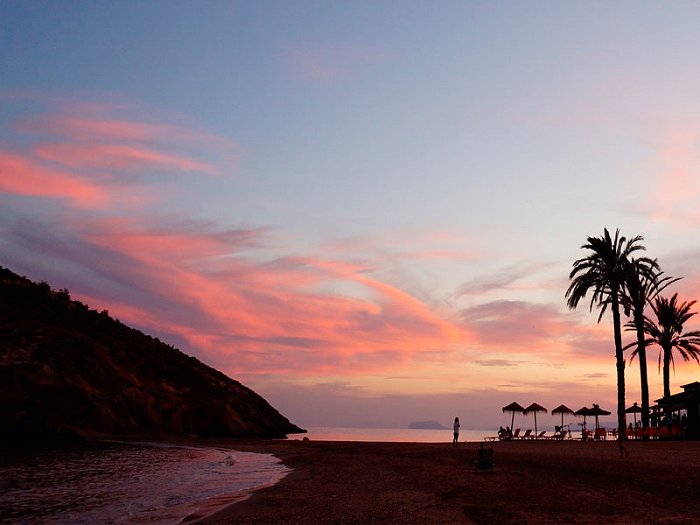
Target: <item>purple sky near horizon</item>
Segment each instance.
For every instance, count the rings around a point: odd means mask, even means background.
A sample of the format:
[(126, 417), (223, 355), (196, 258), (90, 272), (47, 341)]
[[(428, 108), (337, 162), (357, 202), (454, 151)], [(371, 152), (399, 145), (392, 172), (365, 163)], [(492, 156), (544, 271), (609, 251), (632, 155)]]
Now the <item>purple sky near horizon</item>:
[[(506, 423), (500, 408), (512, 401), (578, 407), (594, 403), (615, 410), (615, 373), (610, 318), (598, 323), (585, 304), (572, 313), (564, 303), (568, 274), (587, 236), (619, 227), (625, 235), (644, 234), (648, 251), (669, 275), (685, 277), (672, 288), (686, 300), (700, 298), (700, 176), (700, 74), (694, 64), (700, 48), (700, 8), (692, 3), (619, 2), (575, 5), (556, 2), (171, 2), (7, 2), (0, 4), (0, 256), (0, 264), (36, 280), (42, 280), (192, 354), (256, 390), (293, 421), (303, 426), (407, 426), (410, 421), (462, 419), (464, 428), (490, 428)], [(698, 364), (677, 361), (671, 389), (698, 379)], [(638, 365), (635, 360), (627, 365), (627, 402), (639, 401)], [(654, 400), (663, 392), (654, 349), (650, 354), (650, 390)]]

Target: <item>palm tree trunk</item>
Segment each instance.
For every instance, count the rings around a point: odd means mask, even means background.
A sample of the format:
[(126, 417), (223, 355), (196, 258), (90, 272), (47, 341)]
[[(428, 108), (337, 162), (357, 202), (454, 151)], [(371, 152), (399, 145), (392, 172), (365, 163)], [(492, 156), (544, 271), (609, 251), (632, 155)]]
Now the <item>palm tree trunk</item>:
[(643, 427), (649, 427), (649, 400), (648, 377), (645, 338), (643, 320), (643, 315), (635, 310), (635, 320), (638, 348), (638, 355), (640, 366), (641, 405), (642, 409), (641, 418)]
[(613, 321), (616, 363), (617, 375), (617, 390), (618, 398), (617, 402), (618, 432), (621, 440), (626, 439), (625, 410), (625, 364), (622, 345), (621, 326), (618, 295), (618, 291), (616, 288), (611, 290), (611, 296), (612, 300), (611, 305)]
[(672, 348), (663, 348), (663, 379), (664, 397), (670, 397), (670, 364)]

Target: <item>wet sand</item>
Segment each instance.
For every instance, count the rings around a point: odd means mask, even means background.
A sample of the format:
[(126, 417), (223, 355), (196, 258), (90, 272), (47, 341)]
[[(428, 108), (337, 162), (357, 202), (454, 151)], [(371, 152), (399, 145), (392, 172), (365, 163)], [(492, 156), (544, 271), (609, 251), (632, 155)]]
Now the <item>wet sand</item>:
[(456, 450), (449, 444), (286, 441), (206, 441), (207, 444), (254, 452), (272, 453), (294, 470), (277, 485), (256, 491), (250, 498), (198, 519), (198, 523), (262, 524), (275, 523), (296, 524), (479, 523), (558, 524), (570, 522), (597, 523), (657, 523), (700, 524), (700, 442), (627, 442), (629, 457), (622, 458), (615, 442), (511, 442), (494, 444), (495, 471), (476, 473), (473, 462), (479, 443), (461, 444)]

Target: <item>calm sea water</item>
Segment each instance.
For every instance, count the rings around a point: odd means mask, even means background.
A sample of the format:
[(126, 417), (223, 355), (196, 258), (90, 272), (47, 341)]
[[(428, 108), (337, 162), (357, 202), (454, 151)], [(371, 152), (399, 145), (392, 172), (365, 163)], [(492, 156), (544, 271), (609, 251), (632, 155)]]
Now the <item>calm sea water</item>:
[(27, 524), (51, 523), (60, 524), (96, 524), (177, 523), (217, 497), (243, 495), (258, 487), (276, 483), (290, 470), (269, 454), (256, 454), (227, 450), (176, 446), (157, 443), (91, 443), (40, 449), (3, 449), (0, 453), (0, 523)]
[[(307, 434), (298, 434), (290, 435), (290, 439), (302, 439), (307, 436), (310, 440), (327, 441), (366, 441), (389, 442), (412, 442), (425, 443), (452, 442), (453, 434), (451, 429), (434, 430), (430, 429), (410, 429), (358, 428), (314, 427), (310, 427)], [(471, 441), (483, 441), (484, 437), (497, 435), (496, 430), (469, 430), (461, 429), (459, 437), (460, 442)]]
[[(290, 471), (273, 456), (211, 448), (186, 447), (160, 443), (136, 443), (102, 442), (38, 449), (0, 448), (0, 523), (25, 524), (144, 524), (177, 523), (204, 507), (211, 512), (213, 503), (223, 496), (222, 504), (236, 500), (236, 496), (243, 497), (256, 488), (276, 483)], [(404, 429), (311, 427), (308, 433), (291, 435), (289, 439), (308, 439), (320, 441), (368, 441), (383, 442), (452, 443), (452, 429), (434, 430)], [(497, 435), (494, 430), (460, 430), (460, 442), (481, 442), (487, 436)]]

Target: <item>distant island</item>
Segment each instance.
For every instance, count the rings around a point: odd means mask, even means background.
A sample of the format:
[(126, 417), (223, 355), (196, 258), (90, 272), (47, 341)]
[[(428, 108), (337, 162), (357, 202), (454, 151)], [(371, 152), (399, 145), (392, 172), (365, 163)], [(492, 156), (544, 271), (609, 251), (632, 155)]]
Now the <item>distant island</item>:
[(411, 422), (408, 427), (410, 429), (430, 429), (441, 430), (449, 428), (436, 421), (430, 420), (428, 421), (423, 421)]
[(67, 290), (53, 291), (47, 283), (35, 283), (0, 266), (0, 436), (0, 440), (67, 439), (105, 435), (139, 434), (144, 435), (191, 435), (238, 438), (285, 438), (287, 434), (305, 432), (279, 413), (263, 398), (245, 386), (173, 347), (111, 318), (106, 310), (98, 312), (71, 298)]

